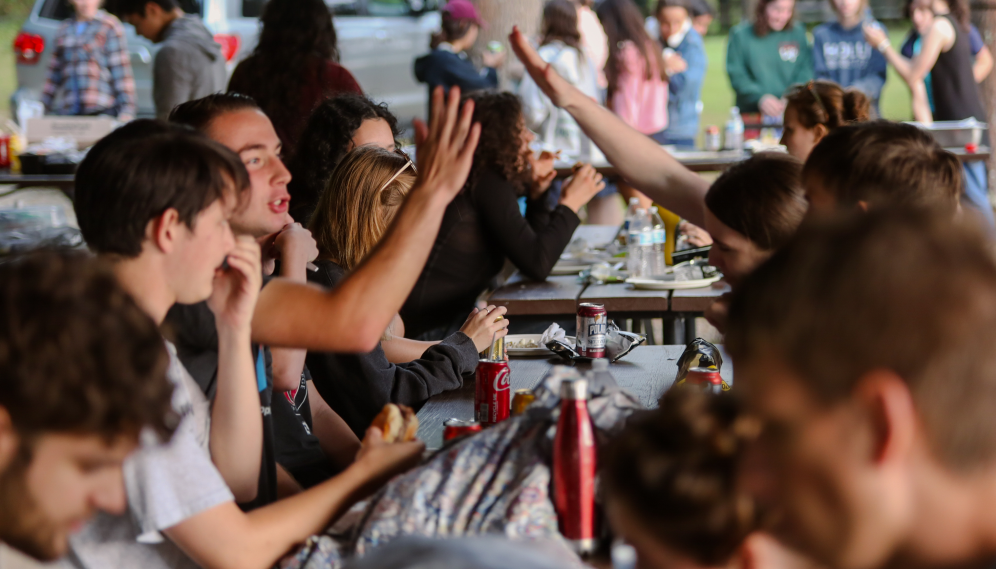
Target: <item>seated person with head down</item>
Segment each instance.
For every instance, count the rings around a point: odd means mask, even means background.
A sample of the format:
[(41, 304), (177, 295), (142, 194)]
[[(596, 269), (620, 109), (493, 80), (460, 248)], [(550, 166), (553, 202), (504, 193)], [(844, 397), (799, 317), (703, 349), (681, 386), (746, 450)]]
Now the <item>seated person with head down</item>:
[(600, 459), (600, 472), (604, 485), (606, 514), (614, 534), (636, 549), (637, 567), (653, 567), (659, 569), (739, 568), (746, 569), (808, 569), (816, 565), (779, 542), (763, 529), (766, 515), (738, 482), (738, 475), (744, 467), (747, 449), (757, 435), (757, 425), (742, 410), (738, 400), (730, 394), (712, 395), (689, 388), (678, 387), (665, 393), (658, 409), (642, 412), (629, 418), (624, 429), (605, 446), (606, 452)]
[(953, 221), (949, 212), (879, 208), (862, 215), (851, 214), (806, 224), (796, 237), (742, 282), (731, 303), (726, 344), (736, 368), (736, 391), (743, 395), (748, 412), (760, 421), (761, 434), (748, 454), (757, 460), (741, 481), (756, 499), (779, 514), (771, 531), (825, 566), (858, 569), (889, 567), (990, 567), (996, 557), (996, 534), (991, 505), (996, 494), (996, 447), (992, 403), (996, 387), (996, 352), (992, 346), (992, 331), (996, 326), (996, 267), (991, 244), (976, 225)]
[(121, 466), (138, 445), (144, 428), (168, 440), (174, 424), (170, 405), (174, 387), (165, 379), (169, 358), (157, 326), (122, 289), (109, 269), (91, 258), (77, 254), (41, 253), (0, 264), (0, 395), (0, 542), (40, 561), (54, 561), (67, 553), (69, 537), (98, 510), (120, 516), (127, 506)]
[(250, 236), (233, 236), (229, 223), (233, 211), (247, 206), (248, 176), (237, 154), (191, 130), (155, 121), (135, 121), (111, 133), (92, 147), (77, 171), (75, 209), (82, 233), (99, 258), (108, 261), (119, 283), (154, 321), (160, 324), (173, 303), (197, 303), (206, 299), (214, 314), (219, 340), (217, 394), (211, 406), (168, 344), (171, 362), (167, 375), (176, 387), (172, 403), (181, 420), (169, 443), (144, 446), (127, 460), (123, 474), (128, 491), (127, 515), (101, 515), (71, 540), (68, 562), (73, 567), (203, 567), (208, 569), (270, 567), (296, 544), (320, 531), (345, 508), (418, 458), (423, 448), (419, 443), (386, 444), (378, 429), (371, 429), (355, 462), (340, 475), (294, 497), (244, 514), (236, 505), (236, 493), (251, 499), (257, 489), (262, 453), (262, 427), (251, 346), (252, 322), (261, 276), (259, 247)]
[(393, 152), (398, 146), (396, 140), (399, 134), (397, 119), (383, 103), (377, 104), (362, 95), (348, 93), (335, 96), (322, 101), (311, 114), (300, 137), (297, 151), (287, 165), (293, 177), (287, 187), (291, 197), (290, 213), (295, 220), (307, 226), (320, 197), (324, 192), (332, 172), (346, 153), (361, 146), (373, 145)]
[[(580, 223), (577, 211), (605, 187), (601, 176), (589, 165), (579, 166), (571, 179), (564, 183), (558, 205), (551, 210), (546, 206), (546, 194), (555, 176), (552, 156), (543, 160), (535, 158), (530, 146), (535, 137), (526, 127), (520, 100), (512, 93), (475, 92), (467, 98), (475, 103), (474, 120), (481, 124), (481, 140), (475, 152), (472, 170), (465, 188), (449, 206), (429, 259), (401, 313), (409, 339), (439, 340), (460, 327), (478, 297), (500, 273), (507, 258), (528, 278), (541, 281), (546, 279)], [(528, 198), (525, 217), (521, 214), (517, 199), (524, 194)]]
[[(473, 373), (479, 360), (479, 353), (487, 349), (494, 339), (506, 336), (508, 320), (495, 320), (507, 310), (503, 307), (489, 306), (483, 310), (473, 309), (460, 331), (436, 344), (423, 343), (416, 360), (396, 365), (390, 362), (381, 347), (365, 354), (340, 354), (309, 351), (306, 361), (317, 389), (359, 436), (387, 403), (399, 403), (418, 408), (431, 396), (463, 386), (463, 376)], [(389, 226), (416, 179), (414, 165), (405, 155), (372, 146), (363, 146), (348, 153), (333, 172), (308, 226), (317, 240), (319, 252), (318, 271), (309, 274), (309, 280), (332, 289), (370, 253)], [(388, 334), (399, 333), (389, 328)]]

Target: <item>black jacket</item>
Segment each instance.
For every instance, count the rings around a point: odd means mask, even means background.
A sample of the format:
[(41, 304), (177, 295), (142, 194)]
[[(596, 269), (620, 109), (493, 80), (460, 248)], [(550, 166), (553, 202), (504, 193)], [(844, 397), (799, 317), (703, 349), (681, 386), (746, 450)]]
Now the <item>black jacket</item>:
[[(361, 439), (375, 417), (387, 403), (399, 403), (419, 409), (429, 397), (463, 386), (463, 376), (473, 374), (480, 357), (471, 339), (460, 331), (427, 350), (419, 360), (396, 365), (389, 362), (381, 346), (366, 354), (351, 354), (308, 352), (306, 362), (315, 386), (326, 401)], [(308, 279), (327, 288), (335, 287), (346, 275), (344, 269), (330, 261), (318, 260), (319, 271), (308, 274)]]

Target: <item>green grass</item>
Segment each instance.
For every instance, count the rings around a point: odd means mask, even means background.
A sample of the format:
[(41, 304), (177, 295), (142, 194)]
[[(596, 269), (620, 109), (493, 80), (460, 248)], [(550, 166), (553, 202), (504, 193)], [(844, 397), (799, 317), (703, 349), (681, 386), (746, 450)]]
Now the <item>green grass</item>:
[[(705, 38), (705, 44), (709, 65), (704, 82), (702, 93), (704, 108), (701, 120), (702, 127), (713, 125), (722, 126), (728, 118), (730, 109), (734, 104), (734, 95), (725, 69), (726, 39), (725, 35), (710, 35)], [(883, 118), (894, 120), (912, 120), (909, 89), (890, 65), (886, 82), (880, 101), (880, 105)], [(899, 46), (904, 38), (908, 27), (890, 27), (890, 38), (893, 45)]]
[(0, 118), (7, 118), (11, 116), (9, 106), (9, 98), (17, 86), (13, 48), (13, 42), (24, 17), (16, 16), (2, 16), (0, 20)]

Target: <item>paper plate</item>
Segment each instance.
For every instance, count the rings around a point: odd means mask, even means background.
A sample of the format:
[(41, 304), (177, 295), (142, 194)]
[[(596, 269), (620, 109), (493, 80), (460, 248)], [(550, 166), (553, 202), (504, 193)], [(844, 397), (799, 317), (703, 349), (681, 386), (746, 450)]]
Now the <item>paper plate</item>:
[(722, 278), (722, 274), (710, 278), (680, 281), (670, 280), (634, 278), (629, 278), (625, 282), (632, 285), (639, 290), (678, 290), (702, 288), (709, 286)]
[[(510, 342), (521, 342), (525, 340), (533, 340), (539, 345), (543, 334), (516, 334), (514, 335), (509, 335), (505, 337), (506, 347), (506, 351), (509, 356), (520, 357), (526, 357), (549, 356), (555, 354), (544, 346), (541, 345), (535, 348), (516, 348), (510, 347)], [(572, 345), (577, 341), (574, 337), (567, 337), (567, 341)]]
[(590, 263), (586, 264), (576, 263), (558, 262), (552, 269), (550, 273), (551, 275), (556, 276), (575, 275), (591, 267)]

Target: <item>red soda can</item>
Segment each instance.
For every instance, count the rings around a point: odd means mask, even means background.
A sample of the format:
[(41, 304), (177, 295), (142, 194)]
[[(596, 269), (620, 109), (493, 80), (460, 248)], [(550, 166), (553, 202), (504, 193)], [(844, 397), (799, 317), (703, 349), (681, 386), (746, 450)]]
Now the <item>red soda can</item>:
[(11, 167), (11, 150), (10, 146), (11, 136), (7, 134), (0, 133), (0, 169), (7, 169)]
[(500, 361), (480, 360), (476, 369), (475, 410), (476, 420), (483, 426), (491, 426), (509, 418), (511, 409), (510, 370), (507, 361)]
[(444, 421), (443, 441), (449, 441), (458, 437), (479, 432), (482, 430), (481, 424), (474, 420), (464, 420), (455, 418), (451, 418)]
[(707, 392), (721, 393), (722, 389), (722, 379), (719, 371), (713, 368), (699, 367), (689, 369), (686, 378), (686, 384), (697, 387)]
[(597, 461), (594, 429), (587, 406), (587, 381), (583, 379), (563, 380), (561, 387), (561, 407), (554, 444), (553, 473), (554, 503), (558, 516), (560, 531), (577, 554), (592, 553), (596, 547), (595, 501), (595, 480)]
[(579, 356), (591, 358), (605, 358), (607, 324), (607, 314), (603, 304), (581, 303), (577, 310), (576, 349)]

